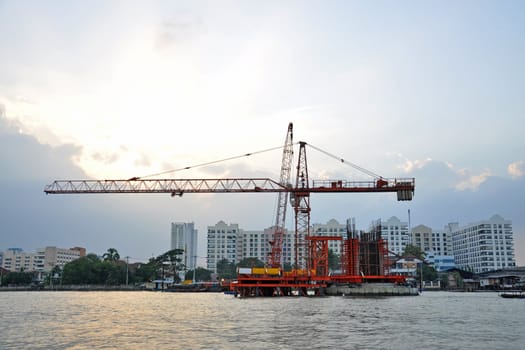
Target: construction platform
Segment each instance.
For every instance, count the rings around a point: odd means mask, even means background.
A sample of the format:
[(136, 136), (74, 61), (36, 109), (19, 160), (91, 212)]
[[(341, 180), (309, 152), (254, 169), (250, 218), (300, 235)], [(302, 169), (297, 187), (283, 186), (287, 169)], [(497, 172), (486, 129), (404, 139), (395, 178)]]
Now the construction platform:
[(277, 268), (239, 268), (237, 280), (230, 282), (230, 289), (236, 297), (268, 297), (291, 296), (310, 296), (343, 295), (378, 296), (395, 295), (418, 295), (417, 289), (407, 285), (404, 276), (354, 276), (346, 275), (324, 276), (316, 276), (314, 271), (299, 270), (288, 272), (282, 272)]

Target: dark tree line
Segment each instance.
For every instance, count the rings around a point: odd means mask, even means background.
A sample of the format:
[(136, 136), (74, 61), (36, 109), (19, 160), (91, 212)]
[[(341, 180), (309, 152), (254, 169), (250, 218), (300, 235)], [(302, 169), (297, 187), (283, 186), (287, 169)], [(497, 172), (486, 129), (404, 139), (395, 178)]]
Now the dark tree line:
[[(100, 258), (95, 254), (89, 254), (64, 265), (62, 270), (58, 265), (44, 276), (44, 284), (49, 285), (84, 285), (88, 284), (97, 285), (122, 285), (126, 283), (133, 285), (173, 276), (175, 282), (180, 282), (179, 271), (185, 271), (185, 279), (193, 279), (193, 270), (187, 271), (182, 261), (181, 256), (184, 250), (178, 249), (171, 250), (151, 259), (146, 263), (138, 263), (130, 264), (120, 259), (120, 255), (116, 248), (110, 248)], [(0, 277), (0, 285), (4, 286), (11, 285), (26, 286), (36, 282), (39, 272), (4, 272)], [(200, 281), (210, 281), (212, 272), (198, 267), (195, 271), (195, 280)]]
[(179, 271), (185, 267), (181, 263), (180, 256), (184, 250), (177, 249), (171, 250), (149, 260), (148, 263), (138, 264), (130, 264), (121, 260), (117, 249), (111, 248), (103, 255), (102, 261), (94, 254), (89, 254), (65, 265), (62, 274), (62, 284), (92, 284), (119, 285), (127, 283), (136, 284), (172, 276), (177, 280)]

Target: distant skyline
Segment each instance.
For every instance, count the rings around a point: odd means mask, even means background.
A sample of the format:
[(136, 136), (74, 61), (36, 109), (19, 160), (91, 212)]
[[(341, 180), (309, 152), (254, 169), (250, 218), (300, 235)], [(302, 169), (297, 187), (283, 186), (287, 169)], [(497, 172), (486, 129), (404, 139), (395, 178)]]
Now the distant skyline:
[[(179, 199), (161, 195), (45, 196), (42, 188), (55, 179), (110, 178), (129, 179), (283, 145), (287, 124), (294, 121), (294, 139), (312, 144), (385, 177), (416, 177), (416, 190), (413, 202), (397, 203), (393, 194), (312, 195), (312, 222), (341, 221), (353, 215), (364, 229), (371, 220), (396, 216), (405, 221), (411, 208), (413, 226), (420, 223), (437, 229), (451, 221), (467, 224), (498, 214), (513, 221), (517, 261), (525, 265), (525, 218), (522, 211), (525, 194), (525, 87), (525, 5), (522, 1), (402, 2), (370, 1), (264, 1), (150, 1), (96, 1), (85, 2), (0, 1), (0, 191), (0, 249), (16, 246), (29, 250), (46, 245), (83, 246), (97, 253), (114, 246), (122, 254), (143, 259), (169, 250), (170, 222), (195, 222), (201, 237), (201, 250), (206, 227), (220, 220), (237, 223), (247, 229), (263, 229), (274, 224), (276, 197), (269, 195), (186, 195)], [(276, 151), (211, 166), (162, 175), (168, 177), (279, 177), (280, 152)], [(354, 170), (313, 152), (308, 154), (311, 179), (361, 179)]]

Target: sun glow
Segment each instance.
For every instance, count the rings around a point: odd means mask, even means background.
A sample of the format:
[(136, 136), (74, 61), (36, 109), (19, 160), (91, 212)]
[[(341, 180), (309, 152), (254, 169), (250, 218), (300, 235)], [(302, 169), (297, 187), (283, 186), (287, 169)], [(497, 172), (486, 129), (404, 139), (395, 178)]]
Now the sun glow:
[[(282, 134), (275, 132), (276, 125), (257, 125), (253, 118), (272, 118), (258, 115), (252, 104), (265, 85), (264, 79), (272, 70), (270, 57), (274, 55), (278, 40), (257, 34), (242, 46), (241, 52), (223, 53), (236, 58), (216, 60), (208, 50), (221, 50), (220, 43), (212, 43), (213, 37), (196, 37), (187, 42), (179, 42), (159, 48), (154, 46), (159, 34), (154, 30), (144, 32), (128, 43), (122, 43), (101, 69), (110, 73), (103, 77), (97, 76), (78, 79), (75, 74), (63, 72), (48, 81), (45, 89), (25, 90), (34, 103), (19, 101), (5, 101), (10, 117), (21, 120), (27, 132), (36, 136), (43, 143), (52, 144), (71, 143), (82, 146), (82, 152), (74, 159), (89, 176), (97, 178), (123, 178), (163, 171), (273, 146), (276, 140), (282, 141), (287, 120), (283, 121)], [(264, 140), (264, 130), (274, 129), (271, 139)], [(251, 135), (247, 133), (247, 117), (251, 117)]]

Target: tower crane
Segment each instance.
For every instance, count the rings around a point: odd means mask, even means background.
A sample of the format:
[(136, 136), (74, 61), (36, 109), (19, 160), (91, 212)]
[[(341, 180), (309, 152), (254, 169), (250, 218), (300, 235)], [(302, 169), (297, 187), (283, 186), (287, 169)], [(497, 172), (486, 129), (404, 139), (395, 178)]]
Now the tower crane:
[(337, 180), (316, 180), (310, 181), (307, 168), (306, 149), (307, 145), (332, 157), (343, 163), (347, 162), (305, 142), (299, 142), (299, 152), (295, 185), (290, 185), (290, 178), (293, 154), (293, 124), (289, 123), (282, 157), (281, 172), (279, 181), (268, 178), (247, 178), (183, 179), (163, 178), (147, 179), (136, 177), (128, 179), (92, 180), (57, 180), (46, 186), (44, 192), (48, 194), (157, 193), (166, 193), (175, 196), (191, 193), (278, 193), (278, 201), (275, 226), (272, 238), (269, 243), (271, 247), (268, 264), (272, 267), (280, 267), (281, 263), (286, 211), (288, 196), (295, 213), (295, 237), (294, 258), (297, 269), (308, 269), (312, 263), (309, 256), (310, 225), (310, 193), (373, 193), (396, 192), (398, 201), (412, 200), (415, 188), (415, 178), (390, 179), (379, 176), (353, 164), (349, 164), (373, 177), (373, 180), (363, 181)]
[[(281, 261), (286, 214), (288, 197), (288, 193), (279, 191), (278, 196), (276, 219), (273, 236), (273, 240), (270, 241), (271, 250), (268, 263), (272, 267), (281, 267)], [(293, 156), (293, 123), (289, 123), (283, 151), (279, 184), (288, 188), (289, 186)]]

